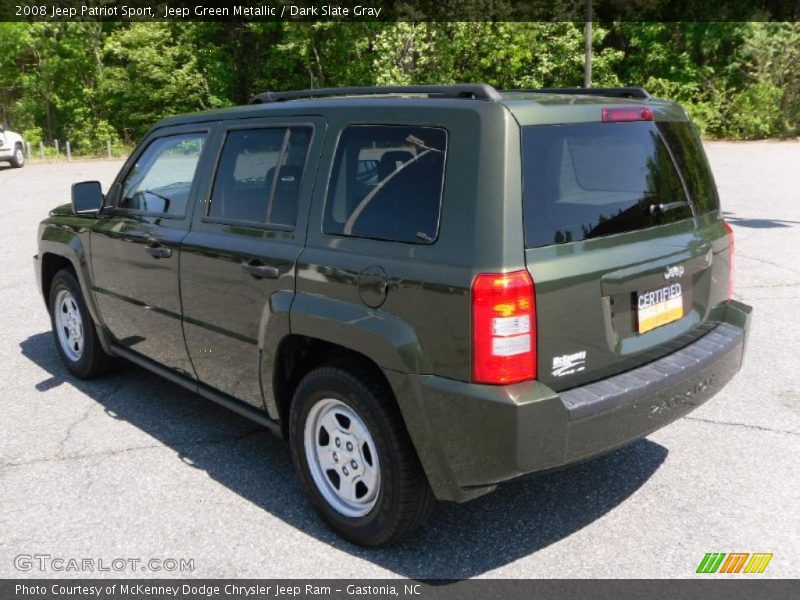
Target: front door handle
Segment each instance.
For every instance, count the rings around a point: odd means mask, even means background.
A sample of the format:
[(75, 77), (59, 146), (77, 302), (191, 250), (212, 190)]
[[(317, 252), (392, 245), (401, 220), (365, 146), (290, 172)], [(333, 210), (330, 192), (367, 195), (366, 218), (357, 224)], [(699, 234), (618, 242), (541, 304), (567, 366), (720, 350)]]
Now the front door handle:
[(280, 272), (278, 268), (271, 265), (267, 265), (260, 262), (250, 261), (252, 262), (245, 262), (241, 263), (241, 268), (246, 272), (256, 278), (278, 279), (280, 276)]
[(160, 258), (170, 258), (172, 253), (170, 248), (160, 245), (145, 245), (145, 251), (153, 257), (157, 259)]

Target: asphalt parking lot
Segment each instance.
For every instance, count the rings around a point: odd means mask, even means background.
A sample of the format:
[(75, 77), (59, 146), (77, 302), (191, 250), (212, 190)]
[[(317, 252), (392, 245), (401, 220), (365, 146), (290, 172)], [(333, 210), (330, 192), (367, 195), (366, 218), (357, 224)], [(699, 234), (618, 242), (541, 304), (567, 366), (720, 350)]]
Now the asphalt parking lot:
[(84, 383), (70, 376), (57, 359), (45, 308), (36, 288), (31, 259), (36, 250), (36, 225), (50, 207), (68, 201), (71, 182), (97, 178), (107, 186), (122, 163), (101, 161), (26, 165), (22, 170), (0, 166), (0, 231), (2, 330), (0, 337), (2, 408), (0, 423), (0, 577), (89, 576), (93, 573), (18, 570), (17, 555), (103, 559), (193, 559), (194, 571), (181, 573), (127, 568), (100, 576), (328, 578), (406, 577), (419, 578), (507, 577), (692, 577), (705, 552), (769, 552), (775, 555), (762, 577), (800, 578), (800, 307), (800, 142), (713, 144), (707, 146), (726, 214), (736, 234), (736, 296), (756, 308), (745, 368), (724, 391), (686, 418), (620, 451), (562, 472), (511, 482), (495, 493), (464, 505), (439, 504), (424, 530), (402, 546), (379, 550), (363, 550), (338, 539), (313, 512), (294, 474), (287, 445), (251, 423), (131, 364), (107, 379)]

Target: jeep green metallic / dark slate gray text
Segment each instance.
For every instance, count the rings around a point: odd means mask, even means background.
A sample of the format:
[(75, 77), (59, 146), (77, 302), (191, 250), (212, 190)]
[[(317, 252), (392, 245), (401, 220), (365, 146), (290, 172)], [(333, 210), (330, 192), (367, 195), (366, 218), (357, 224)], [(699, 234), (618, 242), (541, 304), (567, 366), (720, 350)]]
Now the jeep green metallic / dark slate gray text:
[(55, 209), (40, 225), (36, 273), (52, 319), (56, 348), (72, 374), (86, 378), (103, 374), (113, 357), (124, 357), (259, 422), (289, 439), (294, 462), (316, 509), (339, 534), (359, 544), (377, 545), (397, 540), (420, 526), (434, 498), (460, 502), (474, 498), (521, 474), (558, 467), (615, 449), (680, 417), (715, 395), (740, 368), (751, 309), (731, 297), (732, 232), (722, 219), (716, 190), (699, 138), (680, 105), (652, 98), (640, 88), (512, 91), (500, 93), (487, 85), (470, 85), (318, 90), (259, 94), (251, 105), (172, 118), (156, 124), (129, 159), (104, 197), (97, 182), (74, 184), (72, 203)]

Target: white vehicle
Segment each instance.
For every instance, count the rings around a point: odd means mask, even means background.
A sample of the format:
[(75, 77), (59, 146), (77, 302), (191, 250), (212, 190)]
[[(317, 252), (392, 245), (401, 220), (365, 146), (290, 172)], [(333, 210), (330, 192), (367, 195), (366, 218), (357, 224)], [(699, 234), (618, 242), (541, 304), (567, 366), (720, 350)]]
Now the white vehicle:
[(22, 137), (17, 133), (7, 130), (0, 124), (0, 161), (9, 161), (12, 167), (19, 168), (23, 166), (25, 161), (24, 144)]

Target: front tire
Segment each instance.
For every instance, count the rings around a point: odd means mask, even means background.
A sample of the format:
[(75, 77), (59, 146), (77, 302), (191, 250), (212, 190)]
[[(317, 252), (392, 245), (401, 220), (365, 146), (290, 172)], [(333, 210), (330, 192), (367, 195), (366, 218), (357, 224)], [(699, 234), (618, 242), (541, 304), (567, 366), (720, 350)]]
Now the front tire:
[(423, 523), (433, 505), (433, 496), (396, 404), (386, 383), (376, 375), (355, 365), (343, 367), (323, 366), (309, 373), (299, 384), (292, 403), (289, 428), (291, 450), (294, 463), (317, 511), (340, 536), (356, 544), (372, 547), (396, 542), (408, 536)]
[(65, 269), (56, 273), (51, 282), (49, 298), (49, 306), (52, 329), (57, 350), (67, 369), (74, 375), (82, 379), (90, 379), (105, 374), (112, 366), (112, 358), (103, 350), (79, 285), (74, 275), (70, 270)]
[(25, 158), (23, 150), (20, 145), (16, 145), (10, 161), (11, 166), (15, 168), (21, 168), (25, 162)]

